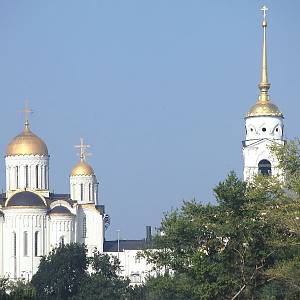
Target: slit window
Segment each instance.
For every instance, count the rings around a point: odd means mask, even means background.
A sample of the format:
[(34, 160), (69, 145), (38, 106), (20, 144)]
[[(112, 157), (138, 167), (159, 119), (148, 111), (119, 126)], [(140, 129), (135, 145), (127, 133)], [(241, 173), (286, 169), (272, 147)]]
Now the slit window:
[(24, 235), (23, 238), (23, 252), (24, 256), (28, 256), (28, 233), (26, 230), (23, 235)]
[(36, 166), (36, 188), (40, 187), (39, 186), (39, 168), (37, 164)]
[(17, 243), (16, 237), (16, 233), (14, 232), (13, 231), (12, 238), (12, 253), (13, 257), (16, 257), (17, 247), (16, 243)]
[(83, 201), (83, 184), (80, 184), (80, 200)]
[(35, 233), (34, 248), (34, 255), (37, 256), (39, 255), (39, 246), (38, 248), (39, 244), (39, 233), (37, 230)]
[(18, 190), (19, 186), (19, 169), (17, 165), (15, 171), (16, 169), (16, 187)]
[(60, 246), (64, 246), (64, 236), (61, 236), (59, 242)]
[(82, 223), (82, 231), (83, 229), (82, 234), (83, 238), (86, 238), (87, 230), (86, 222), (86, 218), (84, 215)]
[(25, 167), (25, 187), (28, 188), (29, 184), (29, 169), (27, 164)]

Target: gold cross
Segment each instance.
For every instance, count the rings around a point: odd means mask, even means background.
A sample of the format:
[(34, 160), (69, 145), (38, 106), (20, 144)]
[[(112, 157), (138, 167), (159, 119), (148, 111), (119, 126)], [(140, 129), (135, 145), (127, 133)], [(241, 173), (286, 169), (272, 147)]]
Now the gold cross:
[(86, 152), (86, 149), (90, 147), (90, 145), (84, 144), (83, 138), (80, 138), (80, 145), (75, 145), (75, 148), (79, 148), (80, 150), (80, 158), (81, 160), (85, 160), (87, 156), (91, 155), (91, 154)]
[(28, 100), (25, 100), (25, 106), (23, 110), (20, 112), (24, 113), (25, 119), (25, 126), (28, 126), (29, 124), (29, 114), (34, 112), (33, 111), (33, 110), (30, 109), (28, 105)]
[(268, 7), (267, 9), (266, 5), (264, 5), (261, 7), (261, 11), (263, 11), (263, 16), (265, 20), (266, 17), (266, 12), (268, 11)]

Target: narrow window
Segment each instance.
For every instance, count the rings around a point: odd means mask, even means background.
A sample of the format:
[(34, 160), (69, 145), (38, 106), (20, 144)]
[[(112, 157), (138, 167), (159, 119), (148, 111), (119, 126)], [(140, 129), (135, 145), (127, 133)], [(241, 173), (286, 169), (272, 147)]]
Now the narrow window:
[(26, 230), (24, 233), (23, 239), (23, 243), (24, 249), (23, 248), (24, 254), (24, 256), (28, 256), (28, 234)]
[(39, 186), (39, 168), (37, 164), (36, 166), (36, 188), (40, 187)]
[(64, 236), (61, 236), (59, 242), (60, 246), (63, 246), (64, 244)]
[(18, 190), (19, 186), (19, 169), (17, 165), (16, 167), (16, 187)]
[(89, 196), (89, 201), (91, 201), (91, 183), (89, 183), (89, 192), (88, 190)]
[(38, 248), (39, 238), (39, 232), (37, 231), (36, 230), (35, 235), (34, 248), (34, 252), (35, 256), (38, 256), (39, 253), (38, 252), (39, 248), (38, 250), (39, 246)]
[(44, 174), (45, 188), (46, 190), (48, 188), (47, 179), (47, 166), (45, 166), (44, 169)]
[(17, 242), (16, 239), (16, 234), (14, 231), (12, 236), (13, 242), (12, 240), (13, 244), (12, 242), (13, 246), (12, 244), (13, 248), (12, 246), (13, 250), (12, 248), (13, 252), (12, 250), (13, 254), (12, 252), (14, 258), (15, 257), (16, 257), (17, 246), (16, 243)]
[(80, 184), (80, 200), (83, 201), (83, 184)]
[(28, 173), (29, 169), (28, 171), (28, 165), (26, 165), (25, 168), (25, 187), (28, 188), (29, 184), (29, 171)]
[(83, 233), (82, 231), (83, 237), (84, 238), (86, 238), (87, 229), (86, 224), (86, 218), (84, 215), (82, 222), (83, 222), (82, 225)]

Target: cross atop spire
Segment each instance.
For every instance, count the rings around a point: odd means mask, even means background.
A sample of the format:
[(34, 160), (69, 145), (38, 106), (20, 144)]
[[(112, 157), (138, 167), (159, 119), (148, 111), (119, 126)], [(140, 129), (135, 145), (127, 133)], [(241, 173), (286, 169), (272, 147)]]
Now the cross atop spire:
[(266, 17), (266, 13), (268, 10), (267, 6), (265, 5), (264, 4), (261, 8), (261, 11), (263, 11), (263, 16), (265, 20)]
[(24, 108), (21, 112), (24, 113), (25, 121), (25, 127), (27, 128), (29, 125), (29, 114), (34, 112), (33, 111), (33, 110), (30, 109), (28, 105), (28, 101), (29, 102), (26, 98)]
[(79, 152), (80, 158), (81, 161), (85, 161), (87, 156), (89, 156), (92, 154), (85, 151), (91, 146), (87, 144), (84, 144), (83, 138), (80, 138), (80, 143), (79, 145), (75, 145), (75, 148), (79, 148), (80, 150), (80, 154)]

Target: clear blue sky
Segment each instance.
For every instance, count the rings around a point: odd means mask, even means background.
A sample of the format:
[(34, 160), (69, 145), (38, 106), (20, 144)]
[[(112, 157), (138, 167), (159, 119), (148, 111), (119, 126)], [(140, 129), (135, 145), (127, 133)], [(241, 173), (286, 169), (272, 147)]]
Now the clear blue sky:
[[(32, 130), (47, 142), (51, 157), (51, 189), (58, 193), (69, 192), (68, 177), (71, 169), (78, 159), (74, 146), (81, 136), (92, 146), (89, 161), (95, 170), (100, 184), (100, 200), (111, 217), (111, 225), (107, 233), (107, 238), (116, 238), (116, 230), (121, 229), (121, 238), (143, 238), (145, 225), (158, 226), (164, 212), (181, 205), (182, 200), (196, 199), (205, 203), (214, 201), (212, 189), (232, 169), (242, 174), (241, 142), (244, 136), (244, 114), (257, 99), (261, 57), (261, 1), (178, 1), (174, 0), (128, 1), (73, 1), (17, 1), (1, 0), (0, 5), (0, 86), (1, 112), (0, 151), (4, 157), (6, 145), (23, 128), (23, 117), (19, 112), (26, 97), (35, 111), (31, 118)], [(268, 55), (271, 100), (284, 112), (287, 138), (292, 138), (300, 134), (300, 75), (300, 1), (264, 1), (268, 8)], [(4, 158), (1, 162), (1, 184), (4, 189)]]

